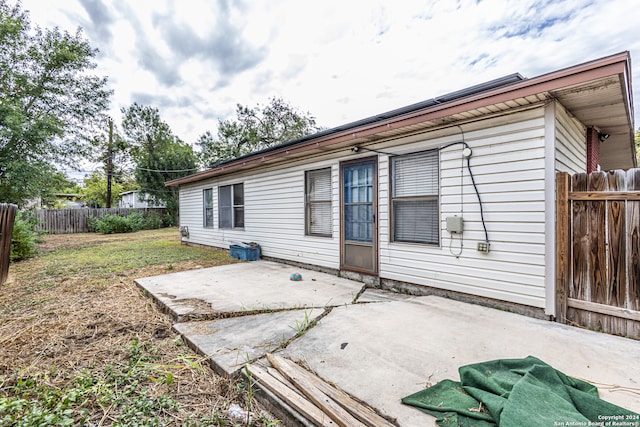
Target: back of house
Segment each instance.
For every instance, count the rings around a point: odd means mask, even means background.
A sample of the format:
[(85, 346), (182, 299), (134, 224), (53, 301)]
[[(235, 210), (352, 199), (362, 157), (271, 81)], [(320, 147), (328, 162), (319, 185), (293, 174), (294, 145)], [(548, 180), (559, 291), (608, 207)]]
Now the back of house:
[(625, 52), (528, 79), (516, 74), (315, 134), (220, 164), (202, 172), (166, 183), (180, 188), (180, 225), (190, 229), (184, 243), (226, 248), (234, 241), (260, 243), (263, 257), (334, 272), (386, 288), (421, 294), (436, 294), (505, 308), (539, 317), (556, 316), (555, 173), (635, 168), (629, 53)]

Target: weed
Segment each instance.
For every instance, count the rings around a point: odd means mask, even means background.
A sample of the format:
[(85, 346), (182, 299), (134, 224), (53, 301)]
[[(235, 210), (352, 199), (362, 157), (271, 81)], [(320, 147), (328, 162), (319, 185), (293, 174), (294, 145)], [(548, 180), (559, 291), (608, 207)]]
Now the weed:
[(42, 305), (53, 300), (54, 299), (48, 298), (36, 298), (34, 299), (22, 299), (13, 304), (6, 306), (1, 312), (0, 310), (0, 315), (10, 314), (11, 313), (20, 310), (31, 309)]
[[(164, 274), (169, 264), (177, 271), (197, 265), (208, 267), (229, 262), (227, 252), (181, 246), (176, 230), (164, 229), (156, 231), (143, 231), (125, 236), (88, 234), (47, 236), (37, 255), (11, 265), (13, 279), (4, 285), (5, 292), (0, 296), (0, 335), (4, 339), (0, 354), (0, 426), (82, 425), (147, 426), (211, 426), (234, 425), (226, 412), (228, 402), (249, 401), (254, 412), (258, 412), (249, 381), (240, 395), (232, 382), (218, 377), (207, 369), (203, 359), (193, 354), (179, 337), (159, 337), (154, 334), (158, 329), (169, 330), (170, 323), (140, 291), (133, 282), (133, 276)], [(274, 425), (266, 417), (254, 415), (253, 426)]]
[[(170, 396), (159, 394), (153, 389), (155, 384), (171, 385), (174, 376), (160, 366), (146, 362), (157, 358), (149, 344), (134, 340), (127, 349), (128, 360), (121, 362), (115, 362), (105, 367), (102, 373), (95, 371), (87, 371), (70, 381), (66, 387), (59, 388), (49, 385), (47, 376), (37, 374), (30, 377), (18, 377), (13, 386), (7, 387), (12, 397), (0, 397), (0, 425), (13, 425), (19, 418), (21, 426), (59, 425), (64, 426), (85, 423), (90, 406), (95, 404), (114, 413), (115, 425), (159, 425), (158, 414), (168, 414), (177, 410), (178, 405)], [(156, 380), (163, 377), (162, 381)]]
[(310, 314), (308, 310), (304, 310), (304, 316), (303, 320), (300, 321), (296, 320), (295, 322), (295, 326), (291, 326), (291, 328), (295, 330), (297, 335), (301, 335), (302, 334), (312, 325), (313, 321), (310, 317)]
[[(129, 240), (108, 242), (104, 244), (87, 248), (83, 247), (49, 252), (39, 257), (39, 261), (46, 264), (42, 269), (31, 271), (32, 277), (56, 277), (67, 276), (71, 273), (80, 275), (103, 276), (107, 278), (115, 274), (123, 274), (133, 269), (155, 265), (163, 266), (169, 270), (176, 270), (176, 262), (205, 259), (212, 259), (220, 263), (225, 262), (228, 257), (224, 251), (214, 251), (197, 248), (185, 249), (178, 240), (159, 239), (155, 241), (140, 240), (134, 241)], [(167, 263), (167, 259), (172, 261)]]
[(36, 223), (33, 218), (21, 212), (16, 216), (12, 232), (10, 252), (10, 260), (13, 262), (28, 258), (36, 253), (36, 244), (42, 240), (40, 234), (34, 230)]
[(249, 371), (247, 366), (245, 364), (245, 372), (247, 376), (249, 384), (248, 383), (247, 398), (247, 416), (246, 423), (248, 426), (251, 422), (251, 412), (253, 403), (253, 399), (254, 391), (255, 381), (252, 376), (250, 371)]

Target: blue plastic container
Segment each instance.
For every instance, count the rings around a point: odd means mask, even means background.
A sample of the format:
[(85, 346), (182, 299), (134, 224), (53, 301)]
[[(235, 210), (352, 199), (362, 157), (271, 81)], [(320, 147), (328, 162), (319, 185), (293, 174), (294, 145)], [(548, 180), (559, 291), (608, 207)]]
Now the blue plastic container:
[(261, 253), (259, 245), (252, 246), (248, 247), (244, 247), (237, 245), (230, 245), (230, 256), (237, 259), (250, 261), (259, 260)]

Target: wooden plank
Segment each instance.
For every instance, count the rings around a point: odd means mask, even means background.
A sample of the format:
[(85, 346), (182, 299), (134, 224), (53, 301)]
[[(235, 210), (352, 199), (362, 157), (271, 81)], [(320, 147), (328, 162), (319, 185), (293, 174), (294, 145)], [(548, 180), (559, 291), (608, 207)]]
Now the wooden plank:
[[(610, 200), (607, 204), (606, 222), (607, 246), (607, 260), (606, 271), (607, 279), (605, 304), (620, 307), (626, 307), (627, 276), (626, 267), (626, 201)], [(624, 191), (626, 187), (626, 173), (621, 170), (614, 170), (607, 173), (608, 183), (608, 191), (613, 192)], [(623, 336), (627, 333), (627, 321), (616, 317), (610, 317), (603, 323), (608, 324), (603, 330), (604, 332)]]
[(597, 305), (567, 303), (567, 322), (576, 324), (609, 333), (640, 338), (640, 321), (621, 316), (619, 310), (629, 310), (633, 313), (640, 311), (640, 170), (632, 169), (626, 173), (619, 171), (612, 171), (607, 174), (595, 173), (590, 176), (585, 187), (585, 174), (578, 174), (572, 177), (572, 188), (568, 196), (572, 204), (572, 233), (571, 241), (573, 256), (569, 297), (584, 303), (593, 303)]
[(267, 353), (267, 358), (272, 365), (277, 369), (317, 406), (330, 416), (338, 425), (343, 427), (354, 426), (365, 426), (359, 421), (340, 405), (321, 391), (300, 372), (302, 368), (294, 367), (284, 359)]
[(556, 175), (556, 321), (562, 323), (566, 323), (567, 317), (567, 307), (566, 302), (568, 295), (571, 277), (571, 271), (569, 267), (570, 251), (569, 208), (569, 202), (567, 197), (569, 189), (569, 174), (561, 172)]
[[(627, 276), (626, 271), (626, 203), (623, 201), (608, 201), (607, 206), (608, 256), (608, 280), (607, 293), (605, 303), (619, 307), (626, 307), (626, 293), (627, 287), (626, 280)], [(626, 187), (626, 173), (621, 170), (617, 170), (608, 172), (608, 183), (609, 191), (623, 191)]]
[(0, 286), (7, 281), (10, 262), (10, 257), (12, 234), (15, 218), (17, 211), (17, 206), (12, 204), (6, 204), (0, 204)]
[[(569, 298), (585, 300), (589, 290), (589, 277), (587, 273), (589, 261), (588, 253), (589, 253), (587, 206), (587, 201), (573, 201), (571, 213), (572, 237), (571, 242), (573, 255), (571, 266), (573, 272), (568, 295)], [(586, 191), (588, 178), (586, 173), (573, 174), (571, 182), (572, 191)], [(573, 310), (567, 310), (567, 321), (582, 326), (587, 325), (588, 314)]]
[[(627, 307), (631, 310), (640, 310), (640, 201), (629, 201), (627, 204), (627, 229), (626, 233), (627, 237)], [(626, 186), (627, 190), (640, 190), (640, 169), (630, 169), (627, 173)], [(640, 322), (630, 322), (627, 322), (627, 335), (635, 338), (640, 339)]]
[(305, 397), (294, 391), (275, 377), (268, 371), (254, 364), (247, 365), (248, 370), (257, 381), (259, 386), (268, 390), (281, 399), (308, 420), (318, 426), (336, 426), (337, 424), (326, 414), (312, 403)]
[(161, 216), (166, 212), (166, 208), (138, 208), (134, 209), (124, 208), (95, 208), (85, 208), (81, 209), (42, 209), (30, 214), (37, 219), (38, 224), (36, 230), (59, 234), (70, 233), (81, 233), (88, 232), (88, 217), (100, 217), (107, 214), (122, 216), (127, 216), (134, 212), (138, 212), (144, 214), (155, 211)]
[[(607, 240), (606, 233), (606, 201), (588, 201), (587, 206), (588, 218), (589, 256), (590, 260), (588, 268), (588, 274), (590, 278), (590, 289), (587, 300), (601, 304), (605, 304), (607, 295), (607, 275), (606, 264), (607, 266), (606, 245)], [(592, 172), (589, 177), (588, 189), (591, 191), (606, 191), (608, 188), (608, 183), (607, 174), (603, 172)], [(609, 320), (600, 314), (591, 314), (589, 317), (589, 327), (602, 331), (609, 330)]]
[(595, 201), (598, 200), (618, 200), (622, 201), (629, 200), (640, 201), (640, 192), (636, 191), (635, 192), (629, 191), (622, 191), (613, 193), (609, 192), (595, 191), (573, 191), (569, 193), (569, 200)]
[(567, 303), (568, 307), (602, 314), (635, 321), (640, 321), (640, 311), (631, 310), (626, 308), (616, 307), (609, 305), (569, 298), (568, 297)]
[(319, 390), (337, 402), (359, 420), (369, 427), (394, 427), (394, 425), (379, 415), (369, 408), (354, 399), (345, 392), (332, 386), (315, 375), (298, 366), (293, 362), (278, 356), (270, 354), (271, 357), (278, 359), (279, 363), (285, 364), (289, 364), (292, 369), (298, 370), (300, 375), (306, 378), (311, 383), (316, 386)]

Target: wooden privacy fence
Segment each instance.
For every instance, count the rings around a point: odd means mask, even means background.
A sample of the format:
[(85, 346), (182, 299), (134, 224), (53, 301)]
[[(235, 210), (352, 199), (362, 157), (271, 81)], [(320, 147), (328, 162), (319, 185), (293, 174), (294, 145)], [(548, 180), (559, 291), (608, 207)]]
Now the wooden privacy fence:
[(7, 280), (9, 267), (11, 246), (12, 234), (14, 222), (17, 211), (17, 206), (12, 204), (6, 204), (2, 203), (0, 206), (0, 285), (4, 283)]
[(556, 179), (556, 222), (557, 234), (556, 262), (557, 318), (559, 322), (574, 324), (603, 332), (640, 339), (640, 169), (632, 169), (626, 172), (619, 170), (604, 172), (583, 173), (570, 176), (565, 173), (558, 173)]
[(43, 231), (55, 234), (84, 233), (89, 231), (89, 218), (107, 215), (127, 216), (135, 212), (146, 214), (154, 211), (157, 215), (164, 216), (166, 212), (166, 208), (85, 208), (81, 209), (46, 209), (34, 210), (28, 214), (37, 220), (36, 231)]

